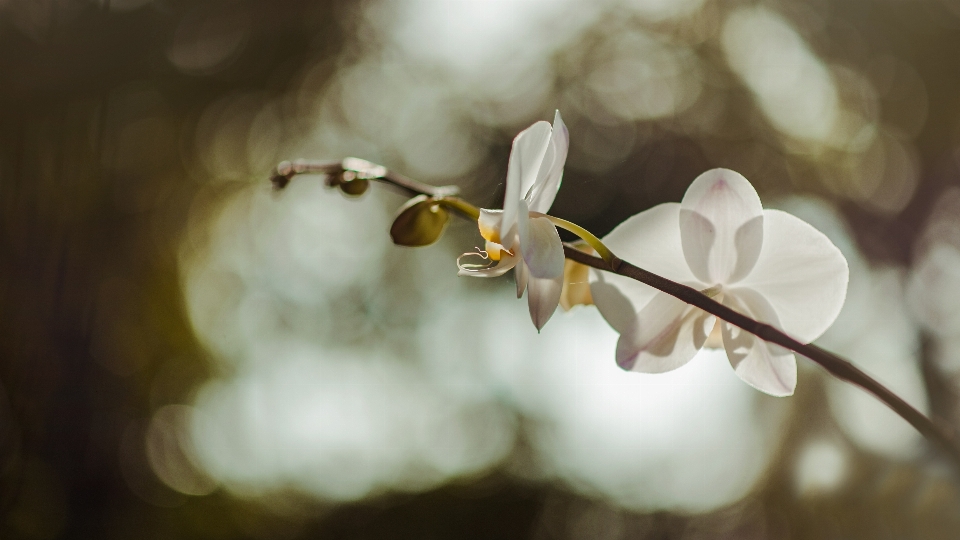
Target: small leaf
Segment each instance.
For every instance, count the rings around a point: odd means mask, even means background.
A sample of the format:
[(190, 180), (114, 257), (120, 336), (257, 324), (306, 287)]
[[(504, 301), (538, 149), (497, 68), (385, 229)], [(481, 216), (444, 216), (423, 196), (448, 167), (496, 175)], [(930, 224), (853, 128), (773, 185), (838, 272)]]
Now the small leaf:
[(409, 246), (424, 246), (432, 244), (438, 240), (444, 229), (449, 217), (449, 212), (435, 199), (430, 198), (425, 195), (421, 195), (412, 199), (401, 208), (391, 228), (390, 233), (394, 243), (398, 245)]
[(369, 187), (369, 181), (365, 179), (356, 178), (351, 180), (338, 183), (338, 186), (341, 190), (344, 193), (351, 196), (358, 196), (363, 194)]

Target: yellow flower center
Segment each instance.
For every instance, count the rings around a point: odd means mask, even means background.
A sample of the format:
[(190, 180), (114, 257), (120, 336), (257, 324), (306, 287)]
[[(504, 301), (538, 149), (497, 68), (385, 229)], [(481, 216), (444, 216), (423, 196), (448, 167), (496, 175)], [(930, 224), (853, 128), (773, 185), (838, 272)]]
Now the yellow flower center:
[(481, 219), (479, 223), (479, 230), (482, 237), (489, 242), (500, 244), (501, 242), (500, 236), (500, 232), (498, 228), (490, 227), (485, 227)]

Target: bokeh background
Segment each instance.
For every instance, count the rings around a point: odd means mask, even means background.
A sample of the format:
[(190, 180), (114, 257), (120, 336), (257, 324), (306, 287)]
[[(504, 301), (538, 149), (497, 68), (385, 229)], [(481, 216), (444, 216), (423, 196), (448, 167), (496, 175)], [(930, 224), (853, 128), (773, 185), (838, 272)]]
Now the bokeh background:
[(628, 216), (681, 195), (696, 175), (713, 166), (733, 167), (753, 182), (767, 206), (790, 210), (829, 234), (851, 262), (851, 282), (845, 311), (819, 343), (848, 357), (956, 433), (960, 426), (960, 8), (954, 0), (553, 0), (248, 0), (0, 0), (0, 538), (287, 539), (311, 538), (758, 539), (955, 538), (960, 530), (960, 480), (905, 422), (803, 360), (797, 394), (784, 400), (764, 396), (738, 381), (721, 353), (705, 351), (683, 369), (657, 377), (621, 372), (612, 361), (616, 336), (591, 306), (556, 315), (538, 336), (509, 279), (457, 279), (455, 257), (480, 243), (474, 224), (453, 223), (439, 244), (422, 250), (393, 247), (386, 232), (402, 198), (379, 185), (357, 200), (325, 188), (320, 177), (300, 177), (281, 193), (272, 192), (266, 177), (280, 159), (359, 156), (429, 183), (457, 185), (478, 206), (499, 207), (510, 141), (518, 131), (560, 109), (571, 131), (570, 158), (553, 213), (603, 234)]

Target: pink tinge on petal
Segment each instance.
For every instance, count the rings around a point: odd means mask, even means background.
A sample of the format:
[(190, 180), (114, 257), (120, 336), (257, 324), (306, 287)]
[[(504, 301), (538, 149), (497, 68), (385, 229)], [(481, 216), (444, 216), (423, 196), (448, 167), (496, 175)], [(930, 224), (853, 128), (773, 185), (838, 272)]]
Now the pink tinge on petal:
[(763, 243), (763, 210), (759, 197), (751, 184), (740, 174), (727, 169), (713, 169), (698, 176), (688, 189), (680, 205), (679, 225), (683, 254), (692, 272), (698, 280), (712, 284), (727, 284), (736, 282), (748, 274), (755, 264)]

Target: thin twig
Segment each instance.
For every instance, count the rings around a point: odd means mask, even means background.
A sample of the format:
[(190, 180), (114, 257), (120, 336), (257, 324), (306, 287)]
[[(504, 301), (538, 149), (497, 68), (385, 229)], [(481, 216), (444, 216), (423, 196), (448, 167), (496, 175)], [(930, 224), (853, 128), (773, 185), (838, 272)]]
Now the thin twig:
[[(424, 194), (433, 197), (451, 197), (459, 194), (459, 188), (455, 186), (433, 186), (419, 182), (362, 159), (356, 158), (346, 158), (342, 160), (327, 160), (323, 161), (298, 159), (293, 161), (284, 161), (277, 165), (270, 179), (276, 189), (284, 189), (293, 177), (302, 174), (321, 174), (337, 181), (370, 180), (380, 181), (397, 188), (405, 194), (412, 196)], [(351, 178), (342, 178), (346, 174), (350, 174)]]
[[(638, 267), (611, 254), (609, 261), (590, 255), (569, 244), (564, 244), (565, 257), (590, 267), (628, 277), (671, 295), (769, 342), (779, 345), (810, 359), (838, 378), (862, 388), (888, 406), (943, 451), (960, 471), (960, 446), (951, 432), (939, 425), (884, 386), (848, 361), (815, 345), (802, 343), (772, 326), (752, 319), (716, 301), (701, 292)], [(271, 180), (278, 189), (284, 188), (295, 175), (314, 173), (334, 175), (350, 172), (357, 174), (357, 178), (380, 181), (395, 186), (411, 196), (450, 197), (458, 192), (455, 186), (436, 187), (418, 182), (392, 172), (381, 166), (355, 158), (348, 158), (342, 161), (313, 161), (301, 160), (279, 163)], [(470, 212), (458, 212), (469, 219)]]

